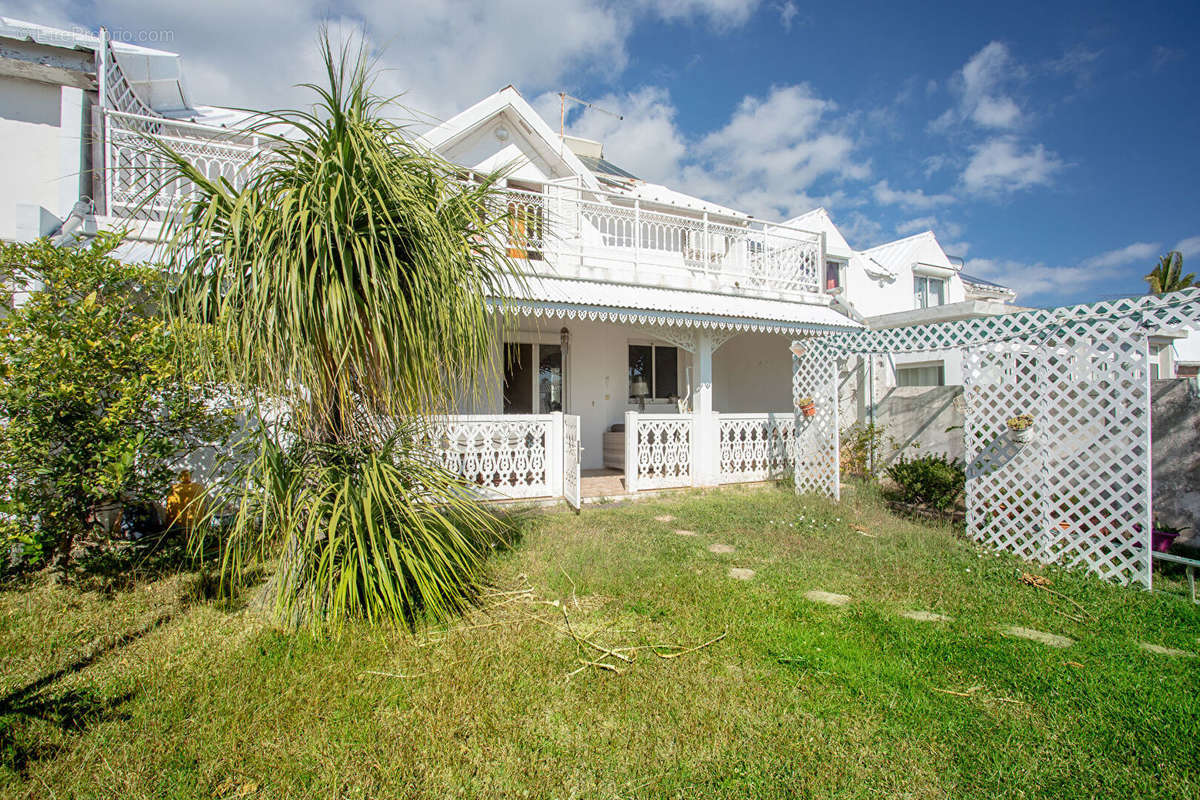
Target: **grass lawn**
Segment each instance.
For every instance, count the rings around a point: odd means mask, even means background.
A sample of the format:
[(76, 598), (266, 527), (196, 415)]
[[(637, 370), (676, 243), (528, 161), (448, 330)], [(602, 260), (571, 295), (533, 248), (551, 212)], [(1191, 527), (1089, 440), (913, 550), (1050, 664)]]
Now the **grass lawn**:
[[(724, 490), (567, 513), (532, 515), (520, 543), (494, 560), (495, 588), (486, 608), (451, 628), (418, 637), (353, 628), (333, 642), (279, 633), (248, 609), (198, 599), (196, 574), (177, 573), (106, 591), (55, 587), (36, 581), (0, 593), (0, 795), (19, 797), (1035, 797), (1200, 797), (1200, 659), (1147, 653), (1139, 642), (1200, 652), (1200, 611), (1177, 593), (1146, 593), (984, 552), (945, 527), (906, 521), (888, 513), (868, 489), (849, 492), (841, 505), (792, 495), (786, 489)], [(1002, 626), (1023, 626), (1072, 638), (1065, 649), (1000, 634)], [(1035, 571), (1084, 608), (1019, 581), (1022, 570)], [(578, 636), (621, 651), (633, 663), (575, 644), (555, 598)], [(852, 596), (842, 608), (814, 603), (803, 595), (815, 589)], [(921, 622), (900, 615), (913, 608), (948, 615), (951, 621)], [(581, 658), (614, 665), (621, 673), (579, 663)], [(730, 568), (754, 570), (748, 581), (730, 577)], [(731, 545), (732, 553), (710, 553), (713, 544)]]

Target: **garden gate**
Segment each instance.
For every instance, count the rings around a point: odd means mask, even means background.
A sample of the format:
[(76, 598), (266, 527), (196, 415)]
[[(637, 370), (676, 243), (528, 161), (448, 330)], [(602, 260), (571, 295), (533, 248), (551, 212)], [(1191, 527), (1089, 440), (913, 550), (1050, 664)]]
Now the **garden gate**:
[[(796, 491), (818, 491), (838, 498), (837, 448), (837, 367), (843, 357), (957, 349), (962, 350), (964, 371), (967, 528), (973, 539), (1026, 559), (1087, 569), (1107, 579), (1151, 587), (1151, 477), (1149, 335), (1157, 330), (1200, 326), (1200, 288), (1170, 294), (901, 328), (820, 335), (793, 343), (794, 398), (812, 397), (818, 409), (814, 417), (796, 416)], [(1022, 414), (1033, 416), (1030, 435), (1010, 431), (1007, 420)]]

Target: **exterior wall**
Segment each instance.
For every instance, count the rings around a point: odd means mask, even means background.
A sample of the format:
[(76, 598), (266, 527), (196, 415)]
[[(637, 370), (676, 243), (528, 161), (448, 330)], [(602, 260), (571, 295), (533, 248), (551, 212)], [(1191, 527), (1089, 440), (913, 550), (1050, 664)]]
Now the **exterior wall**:
[(18, 237), (18, 205), (40, 206), (60, 218), (65, 216), (80, 195), (92, 193), (82, 186), (84, 179), (84, 91), (75, 88), (6, 76), (0, 78), (0, 173), (0, 238), (13, 239)]
[(733, 337), (718, 349), (713, 358), (713, 411), (730, 413), (777, 412), (790, 412), (793, 406), (791, 394), (792, 359), (789, 348), (792, 337), (774, 334), (743, 333)]
[[(869, 317), (915, 309), (912, 263), (918, 261), (954, 269), (941, 249), (933, 239), (926, 239), (914, 248), (908, 264), (895, 270), (895, 278), (881, 280), (870, 277), (864, 268), (862, 255), (852, 258), (846, 270), (846, 298), (861, 315)], [(947, 280), (945, 303), (963, 302), (967, 298), (964, 285), (956, 270)]]
[(917, 456), (928, 453), (944, 453), (955, 458), (962, 458), (964, 454), (962, 424), (963, 426), (962, 386), (944, 386), (940, 387), (893, 387), (876, 401), (875, 421), (895, 443), (896, 451), (888, 455), (889, 462), (902, 453), (909, 456)]
[[(565, 413), (580, 415), (583, 450), (581, 465), (585, 470), (603, 467), (603, 434), (611, 425), (624, 422), (625, 411), (639, 411), (639, 405), (628, 400), (628, 344), (652, 342), (669, 346), (673, 343), (655, 339), (647, 329), (614, 323), (553, 318), (522, 318), (513, 330), (501, 335), (502, 340), (559, 344), (561, 328), (568, 328), (570, 339), (566, 357)], [(788, 411), (792, 408), (790, 336), (746, 333), (731, 338), (715, 352), (713, 363), (713, 407), (718, 413)], [(498, 352), (483, 377), (476, 399), (462, 403), (461, 413), (503, 414), (502, 374)], [(689, 368), (694, 399), (697, 372), (693, 355), (679, 349), (678, 384), (684, 392)], [(663, 400), (648, 400), (643, 414), (678, 413), (677, 403)]]

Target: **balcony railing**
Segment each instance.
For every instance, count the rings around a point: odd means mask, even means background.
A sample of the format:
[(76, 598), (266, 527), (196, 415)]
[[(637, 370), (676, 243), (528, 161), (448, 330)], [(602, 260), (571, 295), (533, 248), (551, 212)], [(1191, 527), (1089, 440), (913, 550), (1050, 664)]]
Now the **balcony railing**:
[[(783, 225), (719, 216), (602, 191), (550, 184), (541, 192), (505, 189), (501, 211), (507, 215), (507, 255), (525, 263), (533, 273), (717, 291), (748, 290), (773, 295), (819, 293), (824, 251), (823, 236)], [(191, 162), (199, 171), (213, 178), (223, 177), (237, 188), (245, 182), (265, 144), (261, 137), (212, 127), (104, 109), (103, 166), (103, 196), (108, 215), (162, 220), (194, 191), (189, 182), (178, 180), (163, 184), (167, 166), (161, 155), (148, 145), (146, 136), (157, 137)]]

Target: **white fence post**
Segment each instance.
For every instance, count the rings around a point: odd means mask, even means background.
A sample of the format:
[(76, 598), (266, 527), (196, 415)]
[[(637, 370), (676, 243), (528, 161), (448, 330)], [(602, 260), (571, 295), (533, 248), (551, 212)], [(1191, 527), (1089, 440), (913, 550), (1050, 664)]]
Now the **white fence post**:
[(563, 444), (564, 440), (563, 423), (563, 411), (551, 412), (551, 423), (549, 427), (546, 462), (548, 471), (548, 483), (552, 497), (563, 497)]
[(718, 485), (722, 484), (721, 459), (721, 437), (720, 414), (713, 411), (709, 416), (709, 433), (708, 438), (710, 449), (710, 455), (708, 465), (708, 473), (711, 485)]
[(637, 478), (639, 466), (638, 437), (637, 425), (638, 421), (638, 412), (628, 410), (625, 414), (625, 458), (624, 462), (625, 476), (625, 490), (631, 494), (637, 492)]

